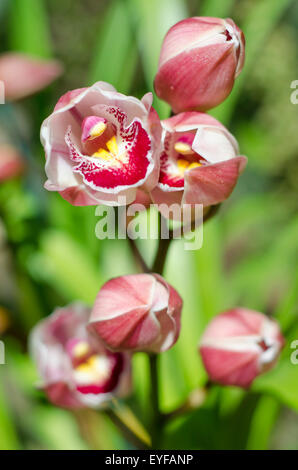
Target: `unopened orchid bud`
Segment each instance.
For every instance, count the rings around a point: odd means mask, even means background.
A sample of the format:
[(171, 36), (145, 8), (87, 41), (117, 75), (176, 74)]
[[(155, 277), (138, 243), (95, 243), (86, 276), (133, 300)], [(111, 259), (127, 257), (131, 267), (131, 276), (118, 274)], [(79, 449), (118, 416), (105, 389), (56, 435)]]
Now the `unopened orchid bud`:
[(108, 348), (118, 351), (124, 351), (128, 350), (158, 353), (166, 350), (173, 346), (178, 338), (180, 330), (180, 320), (182, 305), (182, 300), (176, 290), (171, 286), (160, 276), (156, 274), (138, 274), (118, 277), (107, 282), (99, 292), (91, 316), (89, 326), (100, 338)]
[(156, 94), (160, 98), (169, 103), (175, 113), (191, 110), (205, 111), (219, 105), (230, 93), (233, 87), (235, 79), (240, 73), (244, 64), (245, 44), (244, 36), (242, 32), (231, 19), (223, 19), (211, 17), (194, 17), (180, 21), (169, 30), (164, 40), (161, 51), (158, 71), (154, 82)]
[(31, 333), (30, 342), (31, 353), (36, 363), (41, 379), (41, 387), (45, 392), (51, 402), (58, 406), (69, 408), (99, 408), (103, 406), (114, 396), (126, 396), (130, 390), (130, 360), (129, 355), (121, 353), (113, 353), (105, 348), (99, 339), (89, 332), (86, 327), (90, 314), (90, 309), (77, 303), (64, 308), (60, 308), (47, 318), (39, 323)]
[(284, 344), (284, 340), (278, 324), (274, 320), (270, 319), (263, 314), (255, 311), (242, 308), (236, 308), (216, 316), (209, 324), (202, 338), (200, 345), (200, 351), (205, 368), (211, 381), (224, 385), (232, 385), (246, 388), (250, 386), (255, 378), (262, 373), (267, 371), (273, 367), (277, 361)]

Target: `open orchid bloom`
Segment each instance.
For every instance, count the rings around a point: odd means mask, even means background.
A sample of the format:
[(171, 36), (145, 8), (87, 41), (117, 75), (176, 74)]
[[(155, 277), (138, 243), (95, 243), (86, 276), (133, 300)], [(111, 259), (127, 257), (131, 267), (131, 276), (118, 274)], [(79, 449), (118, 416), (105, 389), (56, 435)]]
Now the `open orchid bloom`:
[(138, 274), (118, 277), (107, 282), (99, 292), (90, 317), (90, 327), (110, 349), (120, 351), (124, 350), (142, 351), (158, 353), (166, 350), (173, 346), (179, 337), (182, 300), (176, 290), (171, 286), (160, 276), (156, 274)]
[(48, 190), (57, 191), (73, 205), (94, 205), (98, 204), (117, 205), (129, 204), (135, 200), (138, 188), (148, 192), (157, 184), (159, 171), (159, 154), (161, 127), (158, 116), (151, 106), (152, 94), (147, 94), (141, 100), (118, 93), (110, 84), (98, 82), (91, 87), (72, 91), (60, 98), (53, 113), (44, 121), (41, 130), (41, 138), (46, 154), (46, 172), (48, 179), (45, 186)]
[(284, 344), (284, 339), (282, 335), (278, 324), (261, 313), (247, 309), (241, 308), (236, 308), (216, 316), (209, 324), (204, 334), (200, 344), (200, 351), (205, 367), (210, 379), (215, 382), (225, 385), (233, 385), (246, 388), (249, 387), (255, 378), (262, 373), (272, 368), (277, 361)]
[(236, 184), (239, 176), (246, 164), (246, 157), (240, 156), (237, 142), (224, 126), (214, 118), (204, 113), (192, 112), (185, 112), (162, 121), (163, 133), (162, 137), (163, 149), (161, 156), (159, 184), (152, 192), (152, 198), (155, 203), (170, 206), (171, 204), (188, 205), (201, 204), (206, 207), (217, 204), (223, 201), (230, 195)]
[(31, 333), (30, 343), (31, 353), (36, 363), (42, 381), (41, 387), (47, 395), (50, 401), (59, 406), (69, 408), (96, 407), (102, 407), (114, 396), (124, 396), (130, 392), (130, 360), (128, 354), (114, 353), (107, 350), (96, 336), (90, 333), (86, 327), (90, 313), (89, 308), (77, 303), (64, 308), (59, 308), (51, 315), (36, 326)]
[(42, 60), (34, 58), (25, 54), (15, 53), (6, 53), (1, 55), (0, 56), (0, 79), (4, 84), (4, 98), (9, 101), (20, 99), (37, 92), (49, 85), (53, 81), (62, 73), (62, 67), (56, 60)]
[(156, 94), (171, 105), (172, 109), (175, 113), (192, 110), (205, 111), (219, 105), (230, 93), (233, 87), (235, 79), (240, 73), (244, 65), (245, 45), (244, 36), (242, 32), (231, 19), (223, 19), (211, 17), (193, 17), (181, 21), (174, 25), (168, 32), (163, 43), (159, 61), (159, 68), (154, 82)]

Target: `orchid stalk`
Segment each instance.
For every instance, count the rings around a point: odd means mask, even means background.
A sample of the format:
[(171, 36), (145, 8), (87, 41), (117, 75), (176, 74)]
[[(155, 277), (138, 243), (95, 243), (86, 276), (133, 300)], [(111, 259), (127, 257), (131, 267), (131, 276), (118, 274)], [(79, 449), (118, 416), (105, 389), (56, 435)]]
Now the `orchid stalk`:
[[(31, 336), (31, 349), (42, 380), (40, 385), (52, 403), (74, 411), (85, 436), (90, 442), (90, 435), (82, 424), (82, 409), (90, 408), (104, 412), (136, 448), (162, 448), (164, 424), (204, 404), (211, 382), (248, 388), (257, 376), (274, 366), (285, 343), (279, 326), (260, 313), (239, 307), (219, 315), (209, 324), (201, 340), (199, 350), (209, 378), (205, 388), (193, 390), (183, 404), (166, 415), (160, 407), (159, 394), (162, 378), (159, 373), (159, 355), (174, 346), (180, 335), (183, 298), (162, 275), (175, 231), (170, 229), (168, 238), (163, 238), (161, 227), (166, 219), (180, 219), (185, 205), (190, 205), (192, 218), (188, 229), (197, 228), (196, 206), (203, 208), (203, 223), (215, 216), (220, 205), (231, 195), (248, 160), (241, 154), (235, 137), (218, 120), (203, 112), (221, 103), (229, 94), (244, 64), (244, 35), (231, 19), (195, 18), (184, 20), (170, 29), (163, 43), (155, 85), (157, 95), (172, 105), (173, 115), (161, 122), (152, 105), (153, 94), (147, 93), (141, 100), (121, 94), (110, 83), (98, 82), (90, 87), (71, 90), (60, 98), (51, 114), (42, 124), (41, 139), (45, 152), (46, 190), (57, 192), (69, 203), (75, 206), (104, 205), (111, 206), (130, 205), (135, 202), (142, 202), (145, 211), (153, 202), (159, 211), (158, 227), (159, 231), (158, 245), (152, 266), (148, 267), (134, 241), (130, 239), (130, 247), (139, 272), (110, 279), (100, 288), (92, 307), (76, 303), (57, 310), (35, 327)], [(135, 352), (146, 352), (149, 361), (151, 390), (148, 405), (152, 411), (149, 436), (143, 425), (126, 405), (119, 402), (132, 392), (131, 359)], [(169, 210), (173, 203), (179, 208), (174, 214)]]

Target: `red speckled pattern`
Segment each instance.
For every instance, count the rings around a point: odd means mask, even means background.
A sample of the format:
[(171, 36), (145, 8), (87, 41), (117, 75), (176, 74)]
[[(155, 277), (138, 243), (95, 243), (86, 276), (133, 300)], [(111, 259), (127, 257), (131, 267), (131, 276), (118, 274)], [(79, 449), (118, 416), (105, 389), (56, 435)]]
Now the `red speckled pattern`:
[(72, 170), (81, 174), (86, 184), (90, 184), (92, 188), (107, 188), (112, 189), (121, 186), (127, 186), (132, 185), (145, 178), (150, 161), (147, 155), (151, 148), (151, 141), (149, 135), (143, 127), (140, 121), (134, 120), (129, 127), (125, 129), (126, 114), (116, 107), (108, 107), (107, 112), (116, 119), (119, 125), (117, 137), (120, 137), (125, 143), (125, 147), (127, 154), (123, 160), (111, 159), (111, 162), (104, 161), (91, 159), (86, 156), (82, 155), (73, 142), (71, 136), (71, 130), (68, 130), (65, 139), (69, 149), (71, 160), (79, 164)]

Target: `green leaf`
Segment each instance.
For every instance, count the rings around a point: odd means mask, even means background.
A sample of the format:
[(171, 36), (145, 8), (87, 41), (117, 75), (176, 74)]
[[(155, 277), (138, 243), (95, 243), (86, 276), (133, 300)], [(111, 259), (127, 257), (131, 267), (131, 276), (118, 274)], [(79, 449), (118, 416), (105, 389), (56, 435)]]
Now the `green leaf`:
[[(4, 386), (3, 378), (0, 374), (0, 450), (17, 450), (20, 446), (17, 437), (16, 431), (14, 427), (12, 417), (10, 413), (9, 407), (4, 392)], [(0, 366), (1, 367), (5, 367), (4, 365)]]
[(96, 295), (103, 282), (95, 262), (88, 254), (82, 246), (65, 233), (57, 231), (50, 231), (44, 235), (41, 244), (41, 250), (36, 256), (32, 258), (32, 270), (33, 268), (38, 276), (42, 267), (41, 277), (57, 289), (58, 292), (65, 296), (68, 301), (78, 299), (91, 304), (94, 302)]
[[(161, 359), (163, 383), (163, 396), (164, 402), (170, 407), (177, 406), (193, 388), (197, 387), (205, 377), (205, 373), (201, 370), (199, 354), (198, 355), (197, 346), (201, 329), (200, 304), (200, 298), (198, 294), (198, 281), (195, 264), (195, 251), (185, 251), (184, 245), (185, 240), (173, 240), (169, 253), (164, 276), (175, 288), (179, 292), (183, 299), (182, 320), (181, 332), (177, 343), (174, 348), (162, 355)], [(177, 263), (179, 259), (179, 269), (177, 269)]]
[(212, 16), (225, 18), (225, 17), (229, 16), (232, 10), (233, 5), (235, 2), (235, 0), (205, 0), (202, 6), (200, 6), (200, 10), (199, 12), (200, 16)]
[(115, 86), (116, 89), (123, 93), (130, 92), (132, 78), (136, 67), (137, 57), (137, 48), (136, 43), (133, 39), (132, 27), (127, 8), (122, 0), (112, 2), (103, 20), (101, 19), (98, 29), (97, 41), (93, 60), (91, 64), (90, 73), (90, 84), (99, 80), (108, 82)]
[[(182, 0), (150, 0), (129, 0), (130, 10), (135, 20), (136, 30), (147, 86), (150, 91), (153, 91), (153, 82), (157, 69), (161, 45), (164, 37), (169, 28), (177, 22), (188, 16), (185, 4)], [(169, 116), (170, 109), (168, 105), (156, 99), (154, 105), (161, 118), (165, 118)]]
[(52, 48), (48, 22), (47, 13), (44, 0), (11, 0), (10, 5), (10, 39), (11, 49), (30, 54), (43, 58), (47, 58), (51, 57)]
[(67, 411), (57, 408), (49, 406), (35, 406), (31, 413), (29, 418), (30, 426), (33, 429), (40, 440), (44, 447), (50, 450), (87, 450), (88, 446), (83, 442), (80, 436), (77, 424), (73, 416)]
[(276, 211), (269, 207), (267, 212), (267, 203), (270, 203), (270, 199), (266, 200), (255, 197), (255, 204), (259, 203), (259, 208), (255, 207), (254, 212), (254, 204), (248, 205), (243, 202), (237, 209), (243, 209), (242, 215), (237, 211), (239, 216), (238, 223), (234, 213), (227, 216), (231, 232), (227, 252), (232, 251), (231, 259), (235, 255), (237, 261), (233, 261), (228, 273), (230, 290), (234, 296), (235, 302), (240, 302), (248, 307), (263, 311), (275, 306), (274, 302), (279, 302), (281, 295), (284, 299), (284, 291), (288, 292), (288, 286), (292, 284), (292, 279), (296, 276), (297, 240), (298, 220), (296, 216), (288, 222), (278, 214), (282, 207)]
[(36, 287), (26, 272), (20, 270), (17, 274), (18, 296), (18, 300), (19, 310), (21, 313), (19, 321), (26, 331), (30, 330), (43, 316), (43, 311), (39, 296)]
[(2, 0), (0, 4), (0, 18), (2, 18), (2, 14), (3, 15), (5, 14), (8, 3), (8, 0)]
[(279, 413), (280, 405), (276, 399), (268, 396), (265, 396), (260, 398), (253, 415), (251, 423), (247, 446), (247, 450), (265, 450), (269, 448), (269, 441), (271, 434)]
[(148, 408), (148, 403), (150, 392), (150, 383), (149, 379), (150, 375), (148, 355), (144, 353), (138, 353), (133, 355), (132, 359), (133, 371), (133, 389), (135, 393), (138, 398), (139, 407), (141, 408), (141, 416), (144, 421), (150, 419), (150, 411)]
[(291, 325), (297, 320), (298, 312), (297, 302), (298, 294), (298, 273), (297, 273), (287, 294), (282, 300), (275, 313), (275, 317), (279, 322), (283, 331), (288, 330)]
[(225, 308), (229, 302), (229, 294), (225, 285), (225, 281), (223, 269), (223, 252), (221, 219), (215, 218), (204, 226), (204, 240), (202, 248), (194, 253), (196, 261), (196, 275), (195, 279), (197, 288), (199, 291), (201, 316), (200, 314), (201, 325), (200, 323), (201, 332), (211, 318)]

